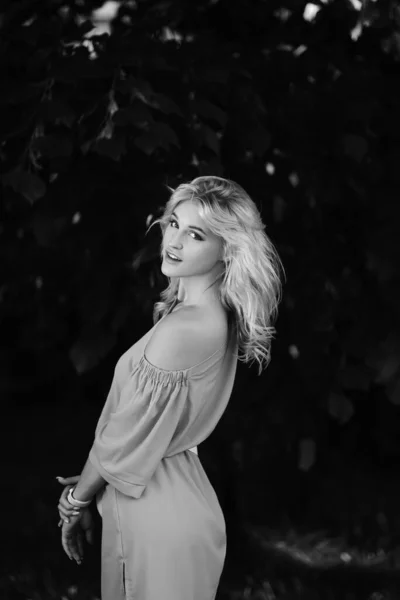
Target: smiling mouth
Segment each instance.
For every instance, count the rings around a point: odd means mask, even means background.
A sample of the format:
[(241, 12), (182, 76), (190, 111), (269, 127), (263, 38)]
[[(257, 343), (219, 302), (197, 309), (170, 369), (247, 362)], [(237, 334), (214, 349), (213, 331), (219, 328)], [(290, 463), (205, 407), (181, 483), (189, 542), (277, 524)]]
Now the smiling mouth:
[(183, 260), (174, 258), (166, 251), (165, 250), (165, 255), (167, 259), (176, 263), (181, 262), (183, 262), (181, 261)]

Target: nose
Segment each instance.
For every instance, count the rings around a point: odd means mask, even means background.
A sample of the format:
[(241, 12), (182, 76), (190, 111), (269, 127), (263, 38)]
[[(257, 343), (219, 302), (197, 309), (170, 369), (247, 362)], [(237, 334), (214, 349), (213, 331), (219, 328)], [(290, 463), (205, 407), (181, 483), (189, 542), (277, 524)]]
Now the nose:
[(171, 248), (182, 249), (183, 246), (181, 240), (180, 242), (179, 234), (179, 233), (172, 237), (169, 242), (169, 246), (171, 246)]

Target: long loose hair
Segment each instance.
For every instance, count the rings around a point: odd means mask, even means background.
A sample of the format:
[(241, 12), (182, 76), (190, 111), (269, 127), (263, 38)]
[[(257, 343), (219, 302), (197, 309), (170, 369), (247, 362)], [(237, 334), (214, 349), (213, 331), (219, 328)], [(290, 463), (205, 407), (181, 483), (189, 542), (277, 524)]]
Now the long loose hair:
[[(220, 279), (219, 298), (224, 308), (232, 313), (236, 330), (239, 350), (238, 359), (246, 363), (259, 362), (259, 376), (263, 369), (267, 367), (271, 358), (271, 343), (277, 329), (271, 324), (276, 320), (282, 293), (280, 269), (284, 275), (283, 265), (273, 244), (265, 232), (265, 226), (255, 203), (240, 185), (231, 180), (215, 176), (200, 176), (188, 183), (183, 183), (173, 190), (161, 217), (153, 221), (147, 231), (158, 222), (163, 236), (172, 214), (176, 207), (184, 201), (191, 200), (198, 203), (199, 214), (211, 231), (222, 239), (224, 270), (216, 279)], [(169, 277), (169, 284), (160, 294), (161, 300), (154, 305), (153, 316), (154, 324), (166, 313), (178, 297), (180, 277)], [(163, 247), (161, 243), (160, 256), (162, 260)]]

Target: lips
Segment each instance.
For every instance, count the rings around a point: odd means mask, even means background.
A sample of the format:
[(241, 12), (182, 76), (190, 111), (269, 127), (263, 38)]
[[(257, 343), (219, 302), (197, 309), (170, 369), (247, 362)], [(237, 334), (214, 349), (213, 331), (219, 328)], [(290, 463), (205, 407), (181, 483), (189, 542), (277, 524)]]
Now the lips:
[(173, 253), (168, 250), (166, 250), (165, 253), (166, 257), (170, 259), (170, 260), (174, 260), (174, 259), (169, 257), (168, 254), (169, 253), (176, 257), (179, 261), (182, 261), (182, 259), (174, 253)]

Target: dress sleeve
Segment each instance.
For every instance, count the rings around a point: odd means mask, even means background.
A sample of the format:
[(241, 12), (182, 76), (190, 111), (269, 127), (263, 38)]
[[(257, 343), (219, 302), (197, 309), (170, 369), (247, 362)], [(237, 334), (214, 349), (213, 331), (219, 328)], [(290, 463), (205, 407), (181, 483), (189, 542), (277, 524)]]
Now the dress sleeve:
[(120, 399), (115, 411), (111, 413), (105, 423), (96, 430), (94, 442), (89, 453), (89, 460), (105, 480), (124, 494), (139, 499), (147, 484), (167, 450), (176, 430), (183, 411), (187, 408), (188, 383), (184, 371), (165, 371), (153, 366), (143, 357), (133, 369), (128, 381), (121, 391)]

